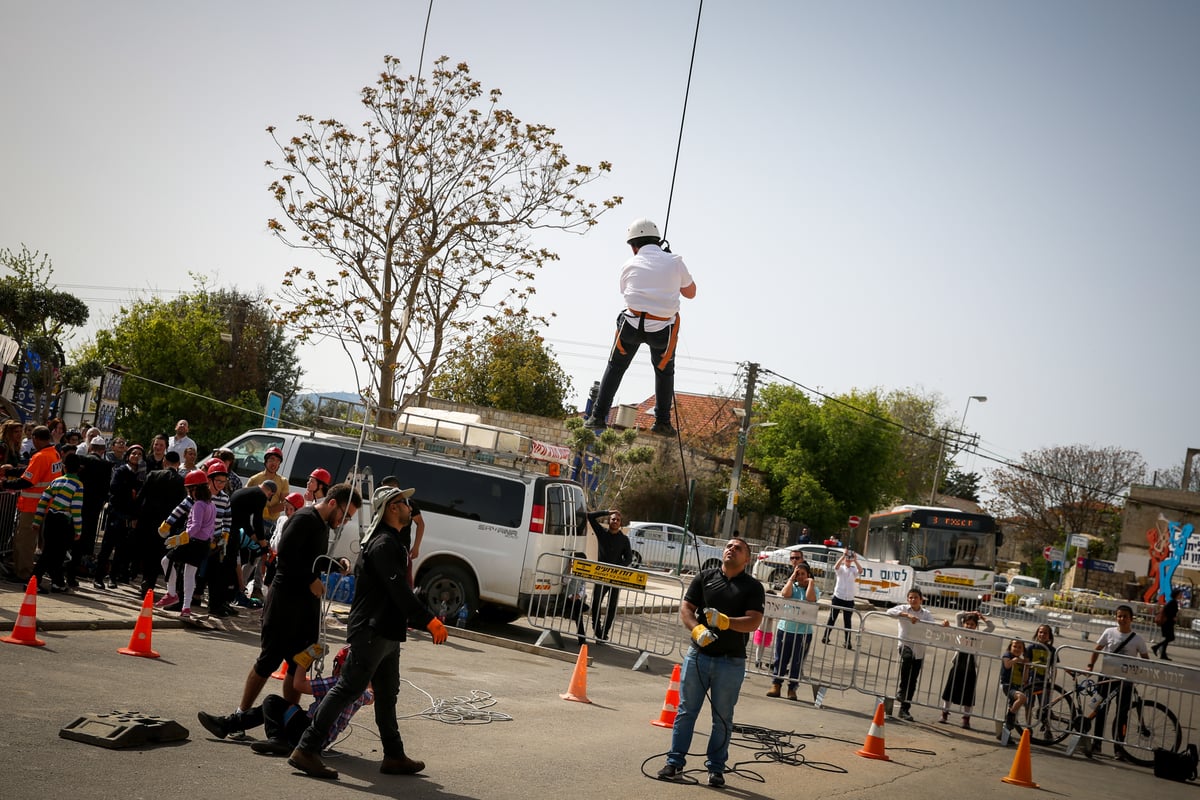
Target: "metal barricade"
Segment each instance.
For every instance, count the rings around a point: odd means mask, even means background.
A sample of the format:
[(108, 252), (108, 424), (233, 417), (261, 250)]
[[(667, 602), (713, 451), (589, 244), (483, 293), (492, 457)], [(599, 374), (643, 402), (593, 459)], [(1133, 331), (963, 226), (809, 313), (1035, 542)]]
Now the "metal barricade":
[(6, 561), (10, 559), (13, 547), (13, 539), (15, 534), (17, 522), (16, 505), (18, 493), (10, 491), (0, 491), (0, 561)]
[(561, 594), (536, 594), (531, 599), (527, 620), (532, 627), (543, 631), (536, 643), (540, 646), (550, 639), (562, 648), (564, 636), (576, 638), (579, 644), (595, 641), (638, 652), (633, 669), (641, 669), (650, 655), (669, 656), (678, 649), (683, 632), (677, 613), (685, 588), (680, 577), (647, 572), (559, 554), (545, 553), (538, 557), (535, 573), (535, 584), (562, 585)]
[(1054, 734), (1054, 743), (1062, 743), (1071, 756), (1081, 744), (1090, 756), (1092, 748), (1109, 746), (1129, 760), (1144, 765), (1152, 764), (1155, 748), (1181, 753), (1191, 742), (1191, 734), (1200, 717), (1200, 669), (1187, 665), (1109, 653), (1100, 653), (1093, 670), (1086, 666), (1096, 654), (1095, 649), (1066, 644), (1058, 649), (1054, 691), (1048, 699), (1045, 715)]

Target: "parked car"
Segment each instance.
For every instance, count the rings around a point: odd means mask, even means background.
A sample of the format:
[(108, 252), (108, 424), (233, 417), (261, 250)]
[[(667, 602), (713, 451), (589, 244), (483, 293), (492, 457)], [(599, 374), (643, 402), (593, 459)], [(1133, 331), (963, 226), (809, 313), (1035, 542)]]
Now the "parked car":
[(1006, 594), (1013, 594), (1022, 596), (1037, 593), (1041, 591), (1041, 585), (1039, 580), (1031, 576), (1015, 575), (1011, 577), (1009, 584), (1006, 586)]
[(792, 570), (789, 559), (792, 552), (799, 551), (803, 553), (815, 577), (823, 577), (827, 570), (831, 570), (833, 566), (842, 555), (844, 549), (815, 544), (798, 544), (779, 549), (760, 552), (751, 569), (752, 576), (772, 587), (783, 586)]
[(682, 570), (687, 571), (720, 567), (723, 557), (723, 548), (707, 544), (680, 526), (664, 523), (634, 521), (630, 523), (628, 531), (632, 550), (632, 566), (636, 568), (653, 567), (674, 569), (680, 566), (682, 553)]

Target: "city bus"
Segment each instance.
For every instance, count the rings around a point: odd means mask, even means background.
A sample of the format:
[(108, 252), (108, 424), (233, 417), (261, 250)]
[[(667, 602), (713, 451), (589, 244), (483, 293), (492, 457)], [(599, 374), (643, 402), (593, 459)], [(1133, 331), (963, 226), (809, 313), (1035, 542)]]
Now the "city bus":
[(928, 604), (972, 608), (989, 599), (993, 590), (997, 549), (1002, 542), (1002, 534), (993, 517), (949, 508), (903, 505), (870, 515), (867, 525), (855, 531), (854, 549), (861, 554), (857, 596), (877, 604), (897, 604), (906, 602), (907, 593), (914, 586), (920, 588)]

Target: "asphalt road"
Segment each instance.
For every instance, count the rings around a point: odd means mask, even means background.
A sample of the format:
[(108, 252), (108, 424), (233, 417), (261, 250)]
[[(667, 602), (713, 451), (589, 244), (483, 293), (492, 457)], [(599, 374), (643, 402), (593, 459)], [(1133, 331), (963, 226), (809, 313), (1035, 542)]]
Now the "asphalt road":
[[(234, 706), (258, 644), (254, 635), (156, 628), (152, 644), (163, 656), (155, 660), (116, 654), (129, 641), (128, 630), (46, 631), (44, 649), (0, 644), (6, 718), (0, 732), (0, 798), (15, 800), (79, 795), (90, 799), (276, 797), (361, 798), (370, 795), (422, 798), (635, 797), (695, 797), (709, 787), (665, 784), (645, 777), (659, 769), (671, 731), (650, 725), (662, 708), (672, 661), (651, 658), (648, 670), (632, 672), (633, 654), (594, 645), (586, 683), (591, 705), (561, 700), (572, 676), (573, 663), (460, 637), (435, 648), (423, 634), (402, 649), (402, 676), (415, 685), (403, 684), (400, 701), (401, 726), (410, 756), (427, 761), (426, 773), (412, 778), (379, 774), (379, 745), (369, 710), (363, 711), (329, 763), (343, 773), (337, 782), (316, 781), (293, 771), (284, 760), (255, 755), (244, 742), (212, 739), (194, 720), (197, 708), (225, 714)], [(966, 732), (933, 724), (887, 722), (885, 737), (890, 763), (856, 756), (868, 730), (873, 701), (855, 692), (830, 692), (826, 708), (765, 698), (766, 680), (749, 677), (737, 710), (737, 724), (779, 732), (790, 754), (785, 762), (769, 760), (767, 746), (743, 739), (732, 754), (742, 770), (728, 776), (727, 793), (746, 798), (849, 797), (1011, 797), (1032, 791), (1000, 782), (1013, 766), (1015, 749), (1001, 749), (987, 732)], [(1183, 797), (1188, 787), (1156, 780), (1149, 771), (1109, 760), (1090, 762), (1034, 747), (1031, 759), (1032, 778), (1054, 796), (1096, 799), (1139, 797), (1152, 791), (1166, 797)], [(191, 730), (188, 742), (115, 751), (58, 737), (60, 729), (84, 713), (126, 710), (177, 720)], [(438, 699), (466, 697), (483, 692), (496, 702), (490, 709), (512, 720), (457, 725), (418, 716)], [(702, 753), (708, 725), (701, 723), (692, 750)], [(690, 759), (689, 766), (702, 769), (703, 756)]]

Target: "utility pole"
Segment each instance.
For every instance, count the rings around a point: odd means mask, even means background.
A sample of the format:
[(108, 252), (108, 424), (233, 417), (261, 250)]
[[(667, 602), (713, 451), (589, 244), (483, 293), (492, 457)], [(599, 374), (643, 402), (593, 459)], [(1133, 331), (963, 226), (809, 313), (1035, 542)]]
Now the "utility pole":
[(751, 424), (751, 416), (757, 373), (760, 366), (756, 363), (750, 363), (748, 367), (746, 392), (737, 443), (736, 451), (727, 502), (723, 528), (723, 536), (727, 539), (733, 535), (736, 517), (736, 503), (746, 445)]

